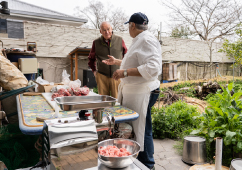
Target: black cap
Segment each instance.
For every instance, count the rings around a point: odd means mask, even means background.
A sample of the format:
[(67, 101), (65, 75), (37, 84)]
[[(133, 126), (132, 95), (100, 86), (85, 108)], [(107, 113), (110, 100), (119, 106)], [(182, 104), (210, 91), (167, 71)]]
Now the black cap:
[(137, 24), (147, 25), (149, 21), (146, 15), (140, 12), (136, 13), (135, 13), (130, 17), (129, 21), (128, 21), (123, 24), (126, 24), (130, 22), (133, 22)]

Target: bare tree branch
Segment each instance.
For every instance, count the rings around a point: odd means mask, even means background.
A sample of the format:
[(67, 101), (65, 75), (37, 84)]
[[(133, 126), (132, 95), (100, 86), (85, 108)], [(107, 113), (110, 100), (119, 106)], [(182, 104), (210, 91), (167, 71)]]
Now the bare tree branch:
[(226, 36), (232, 35), (234, 30), (236, 26), (240, 23), (242, 15), (242, 2), (239, 0), (180, 0), (180, 5), (176, 0), (176, 5), (170, 0), (160, 0), (161, 3), (173, 11), (170, 17), (175, 23), (182, 24), (186, 26), (190, 26), (190, 30), (198, 35), (200, 39), (204, 41), (208, 44), (210, 52), (209, 56), (210, 58), (210, 63), (212, 63), (212, 46), (213, 42), (217, 40)]
[(124, 25), (124, 21), (125, 23), (128, 19), (128, 17), (125, 13), (121, 8), (115, 8), (111, 5), (110, 4), (104, 5), (101, 1), (95, 0), (89, 0), (89, 5), (81, 10), (80, 7), (76, 7), (75, 10), (76, 11), (75, 15), (79, 17), (83, 17), (84, 16), (87, 18), (90, 23), (88, 23), (86, 26), (85, 24), (82, 26), (87, 27), (88, 24), (89, 29), (90, 28), (100, 29), (100, 25), (103, 21), (107, 21), (110, 22), (113, 27), (113, 30), (120, 31), (127, 31), (128, 29), (128, 27)]

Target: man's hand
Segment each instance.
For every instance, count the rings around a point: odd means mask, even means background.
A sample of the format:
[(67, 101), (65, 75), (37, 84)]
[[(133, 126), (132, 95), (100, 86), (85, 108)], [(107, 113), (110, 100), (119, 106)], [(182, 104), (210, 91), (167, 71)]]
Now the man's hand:
[(124, 70), (121, 70), (120, 69), (116, 70), (113, 74), (113, 79), (117, 80), (121, 78), (124, 78)]
[(95, 78), (96, 76), (96, 71), (93, 72), (94, 76)]
[(103, 60), (101, 61), (104, 63), (108, 65), (115, 65), (115, 58), (112, 56), (108, 55), (109, 59)]

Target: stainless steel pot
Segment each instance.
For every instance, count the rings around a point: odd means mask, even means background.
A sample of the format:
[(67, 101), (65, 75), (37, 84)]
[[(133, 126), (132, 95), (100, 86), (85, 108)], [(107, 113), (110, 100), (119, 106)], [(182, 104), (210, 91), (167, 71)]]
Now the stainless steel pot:
[(238, 158), (234, 159), (231, 161), (230, 170), (241, 170), (242, 168), (242, 159), (241, 158)]
[(202, 137), (196, 136), (187, 136), (184, 138), (183, 151), (182, 160), (187, 163), (192, 164), (202, 164), (206, 163), (206, 139)]

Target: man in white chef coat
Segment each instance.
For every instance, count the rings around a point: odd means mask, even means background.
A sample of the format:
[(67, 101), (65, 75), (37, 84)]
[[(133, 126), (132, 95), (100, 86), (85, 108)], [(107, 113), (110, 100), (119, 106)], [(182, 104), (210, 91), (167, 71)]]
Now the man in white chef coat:
[(134, 13), (130, 18), (125, 24), (129, 23), (129, 32), (131, 37), (134, 38), (130, 47), (123, 60), (116, 59), (115, 56), (109, 56), (108, 55), (109, 59), (101, 61), (106, 64), (111, 65), (120, 65), (120, 69), (116, 70), (113, 74), (113, 78), (117, 81), (121, 77), (121, 82), (119, 86), (118, 93), (118, 100), (122, 105), (135, 111), (139, 114), (139, 118), (132, 122), (133, 127), (135, 134), (135, 140), (139, 143), (141, 147), (141, 151), (138, 156), (138, 160), (140, 161), (150, 169), (155, 170), (154, 166), (155, 162), (153, 157), (154, 151), (152, 132), (151, 108), (155, 103), (158, 97), (159, 93), (160, 82), (157, 77), (161, 74), (162, 66), (161, 46), (157, 38), (148, 31), (147, 32), (149, 20), (145, 14), (138, 12), (140, 13)]

